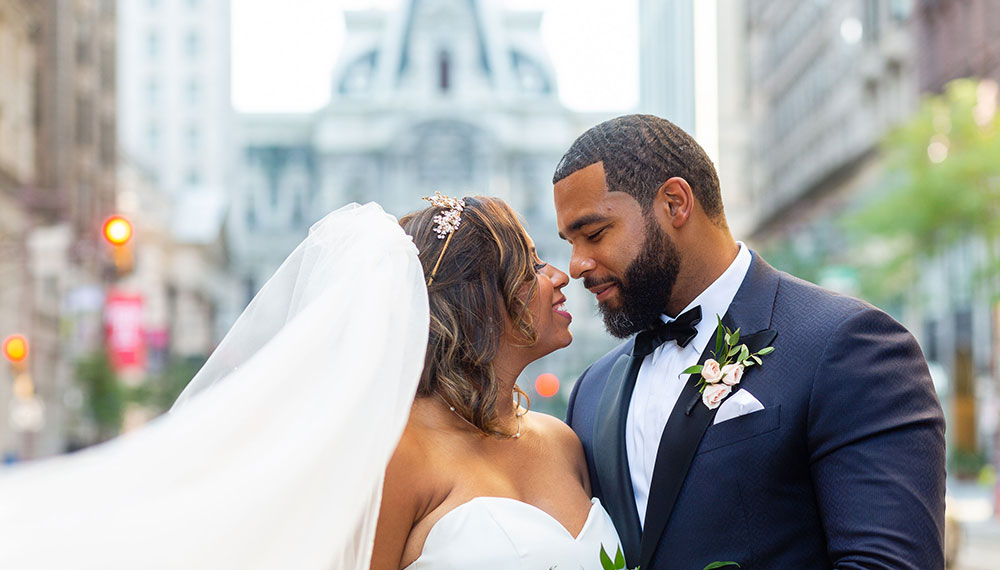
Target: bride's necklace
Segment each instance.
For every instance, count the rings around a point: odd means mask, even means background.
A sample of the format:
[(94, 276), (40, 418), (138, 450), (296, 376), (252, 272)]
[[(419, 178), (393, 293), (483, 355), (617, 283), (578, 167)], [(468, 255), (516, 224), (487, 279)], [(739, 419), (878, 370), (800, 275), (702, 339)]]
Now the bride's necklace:
[[(513, 434), (505, 434), (504, 437), (511, 439), (519, 439), (521, 435), (521, 418), (524, 414), (519, 404), (515, 400), (515, 405), (517, 405), (517, 411), (514, 413), (517, 421), (517, 431)], [(474, 428), (478, 431), (481, 431), (480, 428), (461, 415), (454, 406), (449, 403), (440, 393), (435, 392), (445, 405), (448, 406), (449, 410), (466, 423)]]

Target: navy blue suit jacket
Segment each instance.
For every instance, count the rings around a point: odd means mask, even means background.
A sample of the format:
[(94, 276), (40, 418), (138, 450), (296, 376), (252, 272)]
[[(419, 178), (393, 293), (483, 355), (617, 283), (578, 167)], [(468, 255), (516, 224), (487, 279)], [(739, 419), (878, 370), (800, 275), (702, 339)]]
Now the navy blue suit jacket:
[(837, 295), (774, 269), (754, 253), (750, 269), (724, 319), (732, 328), (740, 326), (742, 339), (755, 350), (771, 344), (776, 350), (763, 358), (763, 366), (748, 368), (740, 385), (764, 404), (764, 409), (711, 426), (715, 412), (701, 404), (691, 379), (668, 420), (655, 463), (644, 530), (640, 530), (625, 451), (624, 427), (635, 371), (628, 371), (633, 339), (626, 342), (586, 369), (573, 389), (566, 420), (583, 442), (594, 492), (608, 509), (621, 536), (630, 568), (640, 563), (643, 570), (699, 570), (715, 560), (737, 561), (746, 569), (802, 570), (833, 569), (942, 570), (945, 479), (944, 419), (922, 353), (912, 336), (887, 314), (859, 300)]

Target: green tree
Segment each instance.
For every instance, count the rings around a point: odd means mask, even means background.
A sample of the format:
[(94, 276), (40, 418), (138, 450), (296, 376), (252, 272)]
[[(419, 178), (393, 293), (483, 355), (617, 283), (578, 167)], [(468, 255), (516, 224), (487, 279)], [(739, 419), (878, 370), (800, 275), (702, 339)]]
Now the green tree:
[(921, 260), (933, 258), (960, 243), (979, 242), (985, 247), (987, 260), (978, 270), (978, 276), (992, 281), (999, 276), (998, 239), (1000, 235), (1000, 116), (997, 112), (997, 86), (995, 82), (964, 79), (948, 83), (943, 94), (927, 97), (915, 115), (886, 136), (882, 148), (886, 163), (880, 190), (845, 220), (848, 230), (861, 241), (879, 238), (887, 245), (885, 259), (870, 259), (869, 276), (881, 283), (886, 293), (899, 293), (911, 287)]
[(149, 378), (143, 383), (130, 395), (130, 399), (153, 410), (157, 414), (163, 413), (170, 408), (178, 396), (206, 361), (205, 357), (197, 356), (189, 357), (170, 357), (161, 374)]
[(105, 351), (101, 350), (86, 357), (77, 362), (75, 377), (84, 394), (86, 414), (96, 425), (98, 441), (104, 441), (113, 437), (119, 433), (124, 415), (127, 398), (125, 390), (114, 371)]

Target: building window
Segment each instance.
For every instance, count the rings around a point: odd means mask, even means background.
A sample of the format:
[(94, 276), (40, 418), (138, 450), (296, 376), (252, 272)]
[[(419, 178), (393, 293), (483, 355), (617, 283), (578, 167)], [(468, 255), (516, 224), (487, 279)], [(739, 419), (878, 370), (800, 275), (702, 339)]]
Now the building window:
[(254, 203), (252, 199), (249, 199), (247, 204), (246, 217), (246, 221), (247, 229), (252, 230), (256, 229), (257, 225), (257, 218), (254, 206)]
[(198, 186), (201, 182), (201, 178), (200, 171), (196, 168), (191, 168), (188, 172), (186, 178), (186, 182), (188, 186)]
[(157, 79), (148, 79), (146, 86), (146, 106), (153, 107), (159, 106), (161, 102), (160, 87), (159, 83)]
[(447, 92), (450, 88), (450, 55), (448, 51), (444, 50), (439, 53), (439, 89), (443, 92)]
[(156, 31), (152, 31), (148, 33), (146, 42), (147, 46), (147, 56), (154, 59), (159, 57), (161, 48), (160, 36)]
[(189, 152), (197, 152), (200, 148), (201, 144), (199, 127), (191, 126), (187, 128), (186, 137)]
[(863, 37), (867, 43), (877, 43), (881, 34), (881, 5), (880, 0), (866, 0), (863, 21)]
[(159, 127), (156, 123), (152, 123), (147, 126), (146, 133), (146, 143), (147, 149), (151, 152), (156, 152), (160, 150), (161, 138), (161, 132)]
[(92, 143), (94, 139), (94, 124), (95, 120), (94, 113), (94, 107), (90, 98), (85, 96), (79, 96), (76, 102), (76, 140), (79, 145), (88, 145)]
[(187, 5), (189, 9), (193, 10), (197, 10), (200, 6), (201, 3), (200, 0), (187, 0)]
[(147, 0), (147, 7), (151, 10), (155, 10), (159, 8), (162, 1), (158, 0)]
[(103, 45), (100, 49), (100, 80), (103, 87), (113, 90), (116, 82), (115, 57), (115, 51), (113, 46)]
[(114, 166), (116, 161), (116, 141), (114, 124), (107, 120), (101, 121), (99, 146), (100, 160), (103, 165), (109, 167)]
[(912, 0), (890, 0), (890, 14), (895, 20), (901, 22), (906, 20), (910, 17), (912, 10)]
[(255, 281), (252, 277), (247, 277), (245, 280), (245, 304), (249, 304), (257, 293), (257, 289)]
[(298, 196), (294, 199), (294, 203), (292, 217), (292, 224), (295, 226), (302, 226), (304, 223), (304, 215), (303, 200), (302, 196)]
[(186, 101), (189, 106), (197, 106), (200, 104), (201, 92), (201, 87), (200, 82), (196, 79), (191, 79), (186, 83), (185, 94)]
[(199, 57), (201, 46), (201, 42), (199, 34), (193, 30), (187, 33), (185, 40), (185, 50), (186, 56), (190, 59), (195, 59)]

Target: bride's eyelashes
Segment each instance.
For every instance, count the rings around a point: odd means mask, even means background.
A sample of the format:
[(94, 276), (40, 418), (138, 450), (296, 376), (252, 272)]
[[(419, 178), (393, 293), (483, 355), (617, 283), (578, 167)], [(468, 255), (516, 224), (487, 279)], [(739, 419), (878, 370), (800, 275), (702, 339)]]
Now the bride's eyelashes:
[(534, 264), (534, 268), (535, 272), (539, 272), (545, 268), (548, 264), (544, 262), (537, 262)]

